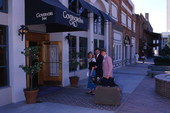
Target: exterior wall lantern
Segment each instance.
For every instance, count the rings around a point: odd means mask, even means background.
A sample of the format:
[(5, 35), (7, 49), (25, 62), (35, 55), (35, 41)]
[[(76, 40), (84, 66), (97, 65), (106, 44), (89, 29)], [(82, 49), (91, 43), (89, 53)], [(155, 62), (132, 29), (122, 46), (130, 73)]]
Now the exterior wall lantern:
[(68, 40), (69, 43), (71, 41), (73, 37), (68, 33), (68, 35), (64, 38)]
[(21, 36), (21, 40), (23, 41), (23, 36), (27, 33), (29, 32), (28, 26), (27, 28), (25, 25), (20, 25), (20, 29), (18, 31), (18, 35)]

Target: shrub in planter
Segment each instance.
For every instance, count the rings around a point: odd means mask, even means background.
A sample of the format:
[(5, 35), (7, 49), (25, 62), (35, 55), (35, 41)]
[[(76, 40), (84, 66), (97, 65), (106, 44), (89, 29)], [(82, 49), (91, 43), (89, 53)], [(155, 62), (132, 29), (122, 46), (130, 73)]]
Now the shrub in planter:
[(69, 77), (70, 81), (71, 88), (72, 87), (78, 87), (78, 84), (79, 78), (76, 74), (77, 68), (80, 63), (80, 62), (77, 61), (77, 58), (81, 58), (80, 57), (82, 53), (80, 52), (74, 52), (76, 53), (72, 53), (72, 55), (74, 59), (70, 60), (70, 62), (69, 62), (71, 67), (73, 68), (74, 74), (73, 76)]
[(25, 65), (21, 65), (18, 67), (22, 68), (23, 71), (26, 72), (27, 76), (26, 78), (27, 78), (26, 82), (27, 86), (26, 84), (27, 87), (24, 90), (25, 95), (26, 99), (26, 103), (29, 104), (34, 103), (36, 102), (36, 98), (38, 93), (38, 88), (34, 88), (33, 85), (33, 79), (36, 74), (37, 73), (39, 72), (41, 68), (42, 62), (39, 61), (39, 51), (40, 47), (38, 46), (30, 46), (32, 47), (28, 47), (24, 49), (25, 50), (20, 53), (23, 54), (29, 61), (29, 63)]
[(154, 61), (155, 65), (161, 65), (170, 66), (170, 57), (166, 56), (158, 56), (154, 58)]

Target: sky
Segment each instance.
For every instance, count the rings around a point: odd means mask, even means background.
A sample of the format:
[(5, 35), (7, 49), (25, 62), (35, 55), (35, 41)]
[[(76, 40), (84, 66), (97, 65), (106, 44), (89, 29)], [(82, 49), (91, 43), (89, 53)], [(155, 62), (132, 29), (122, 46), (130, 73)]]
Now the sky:
[(145, 13), (149, 13), (149, 19), (150, 23), (152, 26), (154, 32), (159, 33), (166, 32), (166, 26), (167, 28), (166, 24), (167, 18), (166, 20), (167, 14), (167, 9), (166, 11), (167, 5), (166, 1), (168, 0), (130, 0), (134, 3), (135, 7), (135, 13), (138, 14), (142, 13), (145, 17)]

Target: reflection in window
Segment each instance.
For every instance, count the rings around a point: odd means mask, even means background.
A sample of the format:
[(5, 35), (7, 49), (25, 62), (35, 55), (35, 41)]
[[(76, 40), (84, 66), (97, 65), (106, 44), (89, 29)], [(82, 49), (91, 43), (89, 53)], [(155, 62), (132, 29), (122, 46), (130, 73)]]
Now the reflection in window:
[(8, 73), (7, 75), (8, 66), (7, 47), (6, 39), (7, 37), (6, 38), (7, 34), (7, 30), (6, 32), (7, 28), (4, 26), (0, 26), (0, 87), (7, 86), (8, 84)]
[(79, 63), (80, 61), (80, 69), (84, 69), (87, 68), (87, 38), (81, 37), (80, 36), (79, 43), (79, 47), (80, 57), (79, 61), (80, 59)]

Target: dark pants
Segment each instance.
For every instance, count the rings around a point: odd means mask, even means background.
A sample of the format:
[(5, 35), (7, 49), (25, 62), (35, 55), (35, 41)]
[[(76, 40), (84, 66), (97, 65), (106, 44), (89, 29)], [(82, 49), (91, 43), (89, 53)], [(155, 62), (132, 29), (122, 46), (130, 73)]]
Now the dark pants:
[(99, 78), (103, 77), (103, 73), (102, 69), (96, 69), (96, 77), (100, 77)]
[(114, 78), (110, 78), (108, 79), (103, 77), (100, 82), (100, 85), (104, 86), (108, 86), (112, 87), (119, 86), (114, 82)]

